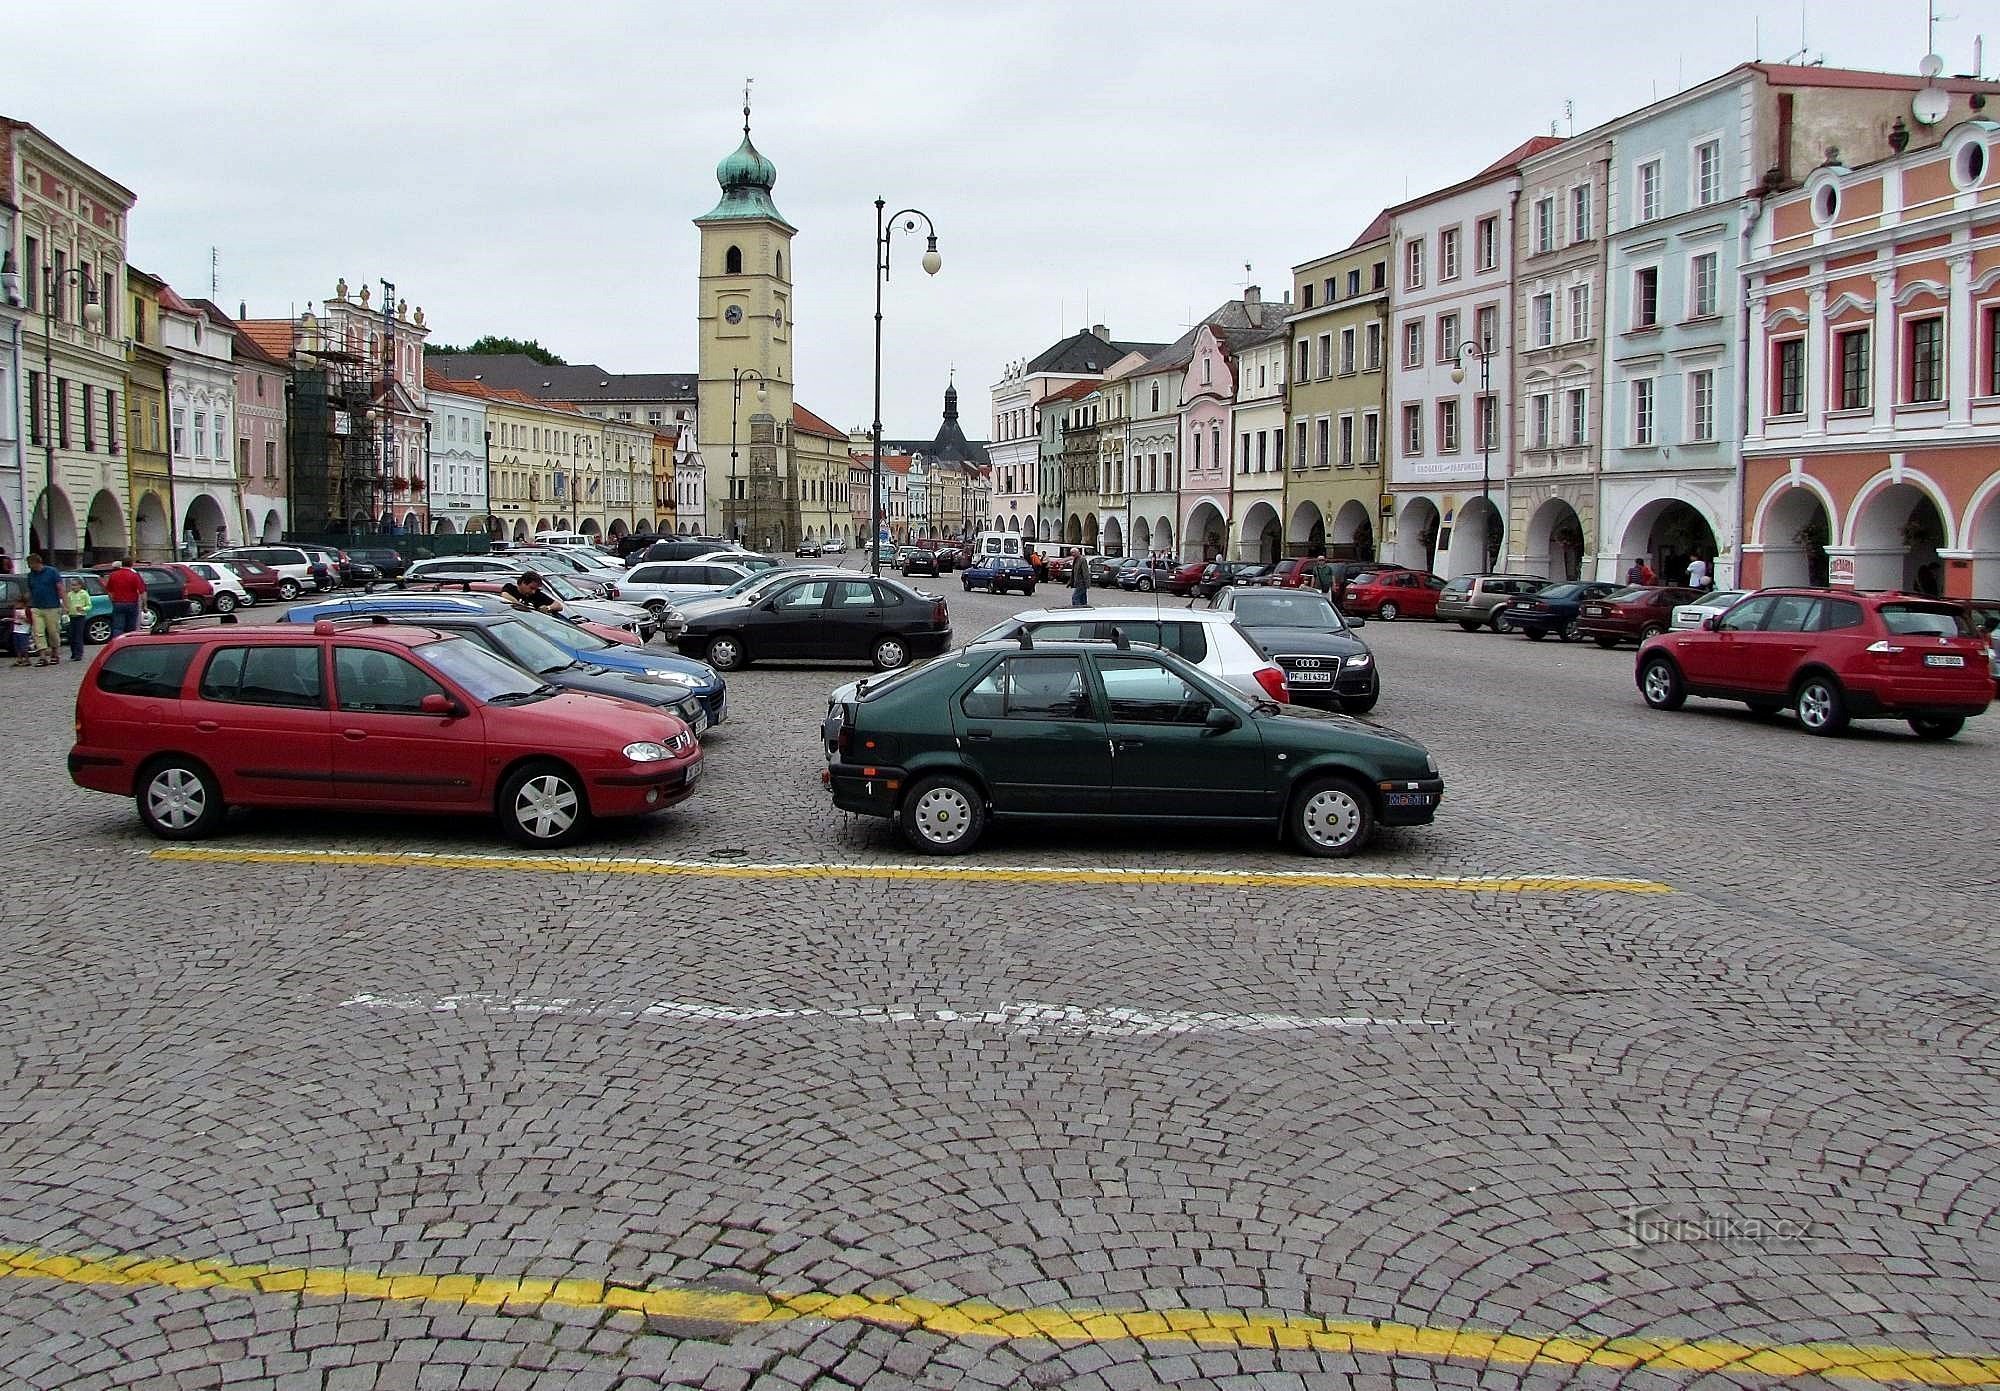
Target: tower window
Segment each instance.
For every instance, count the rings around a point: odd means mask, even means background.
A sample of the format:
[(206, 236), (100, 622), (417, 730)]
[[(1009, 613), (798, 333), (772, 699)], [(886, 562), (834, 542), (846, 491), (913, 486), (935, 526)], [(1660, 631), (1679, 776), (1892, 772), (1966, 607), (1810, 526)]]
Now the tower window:
[(725, 273), (733, 275), (741, 274), (743, 263), (742, 253), (739, 247), (733, 245), (727, 248), (725, 255)]
[(775, 253), (775, 273), (778, 279), (782, 279), (785, 274), (784, 260), (782, 251), (780, 250)]

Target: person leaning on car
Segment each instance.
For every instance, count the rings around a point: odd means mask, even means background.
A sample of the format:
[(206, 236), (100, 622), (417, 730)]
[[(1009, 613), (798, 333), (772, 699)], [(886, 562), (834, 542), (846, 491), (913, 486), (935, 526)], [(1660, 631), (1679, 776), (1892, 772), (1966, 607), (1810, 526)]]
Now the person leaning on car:
[(502, 589), (502, 596), (513, 606), (554, 614), (561, 611), (563, 605), (555, 596), (547, 591), (538, 572), (525, 571), (515, 580), (505, 584)]

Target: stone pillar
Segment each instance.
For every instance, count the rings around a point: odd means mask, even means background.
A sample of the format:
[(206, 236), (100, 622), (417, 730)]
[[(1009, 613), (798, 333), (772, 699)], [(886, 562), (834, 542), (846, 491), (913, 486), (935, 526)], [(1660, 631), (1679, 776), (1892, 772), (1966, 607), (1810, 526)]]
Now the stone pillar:
[(749, 418), (750, 437), (747, 486), (748, 497), (743, 543), (754, 549), (764, 549), (778, 545), (783, 540), (777, 534), (782, 522), (783, 506), (780, 490), (774, 417), (761, 409)]

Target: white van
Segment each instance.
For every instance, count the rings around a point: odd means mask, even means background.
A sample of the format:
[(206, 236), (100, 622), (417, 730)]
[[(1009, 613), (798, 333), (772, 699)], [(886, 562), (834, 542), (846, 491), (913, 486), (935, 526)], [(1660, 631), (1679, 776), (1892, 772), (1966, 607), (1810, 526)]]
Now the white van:
[(989, 531), (978, 534), (977, 554), (981, 556), (998, 555), (1019, 559), (1024, 557), (1023, 540), (1019, 533), (1008, 531)]
[(587, 535), (579, 533), (544, 532), (535, 534), (533, 541), (538, 544), (555, 547), (567, 547), (594, 548), (597, 544), (595, 539)]

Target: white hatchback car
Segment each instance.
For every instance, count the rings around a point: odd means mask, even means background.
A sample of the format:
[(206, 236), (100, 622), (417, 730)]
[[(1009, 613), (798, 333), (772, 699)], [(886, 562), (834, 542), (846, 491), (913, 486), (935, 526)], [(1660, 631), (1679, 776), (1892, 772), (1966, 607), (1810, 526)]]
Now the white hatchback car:
[(207, 580), (215, 592), (212, 600), (190, 599), (193, 613), (201, 613), (206, 605), (212, 603), (215, 613), (229, 613), (240, 607), (251, 607), (256, 601), (234, 570), (219, 562), (199, 560), (187, 563), (187, 567)]
[(641, 562), (615, 581), (622, 600), (648, 606), (669, 605), (718, 594), (756, 572), (718, 555), (698, 560)]
[(1752, 592), (1743, 590), (1722, 590), (1706, 593), (1694, 601), (1677, 606), (1671, 611), (1671, 629), (1678, 631), (1699, 630), (1707, 618), (1719, 615)]
[(1133, 606), (1094, 608), (1077, 607), (1024, 611), (979, 635), (974, 642), (1010, 639), (1026, 628), (1032, 639), (1125, 641), (1164, 647), (1253, 699), (1290, 702), (1290, 691), (1283, 671), (1242, 632), (1231, 613), (1175, 607)]

